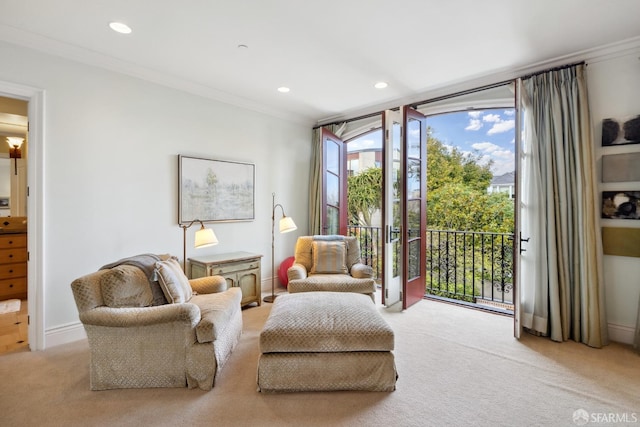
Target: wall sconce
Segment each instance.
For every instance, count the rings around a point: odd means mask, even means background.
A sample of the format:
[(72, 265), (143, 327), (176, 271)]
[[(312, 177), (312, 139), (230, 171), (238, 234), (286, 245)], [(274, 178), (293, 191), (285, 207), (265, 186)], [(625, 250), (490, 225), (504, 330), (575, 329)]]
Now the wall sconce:
[(215, 234), (211, 228), (205, 228), (205, 227), (202, 221), (198, 219), (195, 219), (188, 224), (178, 224), (183, 230), (183, 270), (186, 276), (186, 230), (191, 227), (195, 223), (199, 223), (202, 227), (195, 234), (195, 241), (194, 248), (202, 248), (217, 245), (219, 242)]
[(6, 139), (8, 144), (10, 148), (10, 158), (14, 158), (15, 166), (15, 175), (17, 175), (17, 159), (21, 158), (21, 152), (20, 148), (24, 141), (24, 138), (20, 137), (7, 137)]
[(282, 211), (282, 217), (279, 222), (279, 229), (280, 233), (285, 233), (293, 231), (298, 228), (291, 217), (287, 217), (281, 204), (275, 204), (275, 193), (272, 193), (272, 258), (271, 256), (272, 264), (272, 294), (264, 298), (263, 301), (270, 303), (274, 302), (276, 297), (275, 292), (275, 257), (274, 253), (275, 231), (275, 215), (276, 207), (280, 207)]

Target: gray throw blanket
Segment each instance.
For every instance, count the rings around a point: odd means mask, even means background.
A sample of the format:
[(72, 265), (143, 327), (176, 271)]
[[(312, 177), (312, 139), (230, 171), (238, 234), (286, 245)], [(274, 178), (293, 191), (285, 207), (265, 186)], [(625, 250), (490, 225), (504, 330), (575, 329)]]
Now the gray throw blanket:
[(109, 269), (121, 265), (130, 265), (140, 268), (146, 276), (149, 282), (153, 295), (153, 305), (163, 305), (167, 303), (167, 300), (158, 281), (155, 266), (156, 262), (162, 260), (158, 255), (146, 253), (125, 258), (103, 266), (99, 270)]
[(312, 240), (321, 241), (340, 241), (344, 240), (344, 236), (340, 235), (314, 235)]

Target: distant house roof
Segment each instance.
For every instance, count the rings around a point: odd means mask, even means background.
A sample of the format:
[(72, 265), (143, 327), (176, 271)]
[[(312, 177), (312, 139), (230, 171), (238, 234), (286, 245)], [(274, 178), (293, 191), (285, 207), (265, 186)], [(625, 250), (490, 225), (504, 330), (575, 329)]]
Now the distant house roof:
[(491, 182), (491, 185), (505, 185), (514, 184), (515, 182), (515, 172), (509, 172), (502, 175), (496, 176), (494, 176)]

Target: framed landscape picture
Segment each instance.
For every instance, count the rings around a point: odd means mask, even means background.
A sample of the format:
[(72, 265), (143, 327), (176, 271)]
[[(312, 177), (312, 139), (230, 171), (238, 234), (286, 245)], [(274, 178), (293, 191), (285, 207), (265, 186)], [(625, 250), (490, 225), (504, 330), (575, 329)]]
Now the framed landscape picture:
[(227, 221), (249, 221), (255, 219), (255, 165), (251, 163), (200, 158), (179, 155), (179, 224), (185, 224), (197, 219), (204, 222)]

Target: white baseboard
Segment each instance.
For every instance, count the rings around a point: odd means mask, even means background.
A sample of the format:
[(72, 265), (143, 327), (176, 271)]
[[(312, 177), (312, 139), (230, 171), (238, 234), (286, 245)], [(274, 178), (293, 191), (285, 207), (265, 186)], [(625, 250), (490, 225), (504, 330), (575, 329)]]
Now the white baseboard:
[[(263, 279), (261, 284), (261, 288), (263, 295), (266, 295), (271, 293), (271, 282), (272, 282), (271, 278), (265, 278), (267, 279)], [(281, 292), (287, 291), (285, 290), (287, 289), (281, 286), (280, 287), (279, 282), (276, 285), (274, 292), (277, 294)]]
[(632, 345), (634, 340), (635, 328), (630, 326), (611, 323), (608, 323), (608, 332), (610, 341), (626, 344)]
[(56, 346), (69, 343), (87, 338), (83, 325), (79, 322), (75, 323), (53, 328), (45, 331), (45, 349)]

